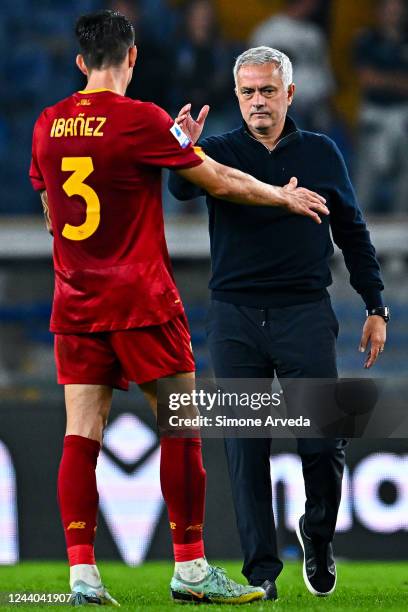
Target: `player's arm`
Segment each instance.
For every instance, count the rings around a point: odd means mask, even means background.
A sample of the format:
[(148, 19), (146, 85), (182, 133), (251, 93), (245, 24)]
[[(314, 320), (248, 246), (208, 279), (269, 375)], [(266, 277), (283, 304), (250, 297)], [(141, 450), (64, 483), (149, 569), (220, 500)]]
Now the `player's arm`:
[(53, 236), (53, 232), (52, 225), (49, 212), (48, 199), (47, 191), (45, 190), (44, 190), (40, 192), (41, 201), (42, 203), (44, 216), (46, 227), (48, 231)]
[(241, 204), (249, 204), (269, 206), (281, 206), (293, 213), (311, 217), (316, 223), (322, 223), (317, 213), (326, 214), (330, 213), (325, 205), (325, 199), (319, 195), (304, 188), (297, 189), (297, 181), (294, 177), (286, 187), (275, 187), (261, 182), (249, 175), (216, 162), (191, 146), (191, 138), (182, 129), (164, 110), (151, 103), (143, 103), (142, 124), (137, 126), (134, 150), (135, 161), (143, 164), (164, 167), (177, 172), (182, 176), (217, 198), (227, 200)]
[(53, 236), (53, 232), (48, 203), (48, 195), (45, 187), (45, 183), (42, 171), (38, 159), (37, 151), (38, 139), (41, 134), (42, 128), (41, 126), (45, 111), (44, 111), (37, 120), (34, 128), (32, 146), (32, 155), (29, 173), (30, 179), (33, 187), (40, 195), (45, 221), (46, 227), (49, 233)]
[(180, 175), (203, 189), (214, 197), (240, 204), (264, 206), (276, 206), (283, 207), (293, 213), (311, 217), (316, 223), (322, 223), (318, 213), (328, 215), (329, 211), (325, 204), (325, 199), (318, 194), (303, 188), (297, 188), (297, 179), (292, 178), (289, 184), (284, 187), (273, 186), (262, 182), (249, 175), (238, 170), (221, 164), (206, 156), (201, 164), (192, 168), (176, 170)]
[(189, 181), (184, 179), (180, 174), (174, 171), (169, 172), (168, 184), (168, 188), (170, 192), (177, 200), (184, 201), (192, 200), (201, 196), (205, 196), (205, 191), (195, 184)]

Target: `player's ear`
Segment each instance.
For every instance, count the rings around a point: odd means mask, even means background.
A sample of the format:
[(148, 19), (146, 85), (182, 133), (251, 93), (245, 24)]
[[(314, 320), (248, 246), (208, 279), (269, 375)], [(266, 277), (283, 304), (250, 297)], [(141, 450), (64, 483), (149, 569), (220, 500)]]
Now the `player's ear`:
[(76, 64), (80, 71), (86, 76), (88, 76), (88, 70), (85, 64), (85, 62), (83, 56), (80, 54), (79, 53), (76, 57)]
[(133, 68), (135, 65), (137, 57), (137, 49), (136, 45), (133, 45), (129, 50), (129, 68)]
[(296, 87), (295, 86), (293, 82), (288, 88), (288, 104), (289, 106), (292, 104)]

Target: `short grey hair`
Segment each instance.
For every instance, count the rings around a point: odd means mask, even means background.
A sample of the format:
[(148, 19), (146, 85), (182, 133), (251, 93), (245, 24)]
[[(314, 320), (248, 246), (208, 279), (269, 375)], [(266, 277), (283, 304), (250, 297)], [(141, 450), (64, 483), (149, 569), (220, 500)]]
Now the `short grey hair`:
[(279, 50), (265, 46), (258, 46), (260, 47), (250, 48), (237, 57), (233, 70), (235, 85), (237, 84), (237, 76), (241, 67), (245, 65), (261, 65), (269, 63), (275, 63), (281, 74), (283, 83), (285, 88), (288, 88), (293, 81), (293, 69), (292, 64), (288, 56)]

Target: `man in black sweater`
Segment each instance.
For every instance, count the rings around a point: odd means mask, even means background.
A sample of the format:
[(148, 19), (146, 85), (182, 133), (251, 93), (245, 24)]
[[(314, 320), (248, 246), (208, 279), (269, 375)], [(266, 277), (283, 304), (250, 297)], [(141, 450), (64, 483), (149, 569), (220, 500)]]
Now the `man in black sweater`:
[[(325, 196), (330, 213), (320, 225), (305, 217), (295, 216), (281, 209), (243, 206), (238, 207), (207, 194), (212, 266), (211, 290), (212, 294), (207, 333), (216, 378), (310, 378), (337, 378), (335, 345), (338, 332), (338, 325), (327, 290), (332, 281), (328, 263), (333, 251), (330, 228), (335, 242), (342, 251), (353, 288), (360, 294), (366, 306), (367, 314), (359, 347), (367, 356), (364, 366), (370, 369), (384, 347), (388, 314), (381, 297), (383, 286), (374, 248), (356, 200), (344, 161), (334, 142), (324, 135), (299, 130), (287, 114), (294, 95), (291, 62), (285, 54), (268, 47), (257, 47), (238, 56), (234, 69), (237, 96), (243, 118), (243, 125), (234, 131), (205, 139), (200, 144), (205, 153), (221, 163), (240, 169), (267, 183), (284, 185), (295, 175), (300, 184)], [(238, 527), (244, 555), (243, 573), (252, 585), (263, 585), (270, 600), (277, 597), (275, 581), (283, 566), (277, 552), (269, 467), (270, 439), (237, 438), (225, 441)], [(332, 544), (340, 501), (346, 442), (342, 439), (299, 439), (298, 448), (302, 461), (306, 495), (305, 515), (300, 518), (297, 534), (304, 551), (304, 580), (309, 591), (315, 595), (328, 595), (335, 590), (336, 574)], [(209, 107), (204, 107), (194, 122), (188, 103), (180, 112), (177, 121), (194, 143), (199, 139)], [(182, 200), (202, 195), (202, 191), (173, 173), (168, 184), (173, 195)]]

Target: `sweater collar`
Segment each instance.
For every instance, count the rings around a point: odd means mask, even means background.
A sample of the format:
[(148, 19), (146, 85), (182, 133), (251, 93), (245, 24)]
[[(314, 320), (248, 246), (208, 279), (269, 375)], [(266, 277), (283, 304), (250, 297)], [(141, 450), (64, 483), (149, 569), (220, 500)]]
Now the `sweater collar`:
[(300, 137), (300, 131), (297, 127), (296, 123), (292, 118), (287, 115), (283, 129), (281, 135), (274, 148), (270, 149), (260, 141), (255, 138), (251, 133), (245, 121), (242, 119), (242, 124), (241, 131), (254, 142), (262, 146), (270, 152), (275, 151), (279, 148), (283, 147), (290, 142)]

